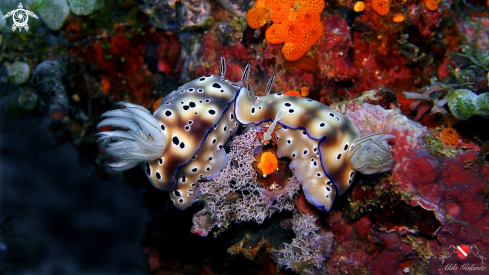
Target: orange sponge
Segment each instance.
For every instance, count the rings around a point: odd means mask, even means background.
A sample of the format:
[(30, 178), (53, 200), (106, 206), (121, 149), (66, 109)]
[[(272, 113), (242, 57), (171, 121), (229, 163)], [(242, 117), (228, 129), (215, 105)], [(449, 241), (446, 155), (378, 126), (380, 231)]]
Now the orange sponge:
[(282, 24), (276, 24), (278, 23), (271, 25), (267, 30), (265, 34), (265, 37), (267, 41), (271, 44), (279, 44), (284, 42), (285, 38), (285, 32), (284, 28)]
[(258, 167), (262, 173), (264, 178), (268, 175), (272, 174), (274, 171), (278, 170), (278, 159), (276, 155), (271, 152), (265, 152), (261, 155), (260, 162), (258, 165)]
[(262, 27), (266, 22), (266, 17), (267, 13), (265, 9), (261, 8), (253, 8), (249, 10), (248, 11), (246, 15), (248, 26), (254, 29), (256, 29)]
[[(274, 5), (282, 5), (290, 7), (294, 6), (296, 2), (296, 0), (265, 0), (265, 7), (269, 9)], [(256, 7), (256, 2), (255, 5)], [(262, 0), (258, 0), (260, 1)]]
[(363, 1), (359, 1), (357, 2), (356, 2), (353, 8), (354, 11), (357, 12), (363, 12), (365, 8), (365, 3)]
[(280, 23), (288, 19), (290, 11), (291, 6), (290, 5), (279, 0), (267, 0), (266, 4), (266, 8), (270, 9), (269, 10), (269, 16), (273, 23)]
[(306, 26), (306, 27), (314, 24), (315, 23), (320, 21), (320, 14), (312, 8), (308, 7), (303, 7), (299, 9), (298, 16), (298, 21)]
[(298, 16), (298, 12), (292, 9), (291, 10), (289, 14), (288, 20), (295, 21), (296, 21)]
[(450, 113), (444, 117), (444, 123), (448, 126), (446, 127), (451, 128), (451, 126), (457, 123), (459, 121), (453, 116), (454, 115)]
[(435, 0), (426, 0), (425, 3), (426, 8), (431, 11), (436, 11), (438, 8), (438, 2)]
[(289, 90), (287, 91), (283, 94), (293, 96), (299, 97), (302, 95), (297, 91), (293, 90)]
[(306, 45), (308, 49), (309, 48), (313, 45), (322, 37), (324, 29), (322, 22), (316, 22), (315, 24), (308, 27), (304, 30), (304, 35), (301, 41), (301, 44)]
[(301, 58), (307, 51), (307, 49), (305, 50), (297, 44), (295, 44), (285, 43), (283, 47), (282, 48), (282, 52), (284, 56), (284, 58), (288, 61), (295, 61)]
[(299, 0), (299, 4), (303, 7), (305, 7), (312, 8), (315, 12), (320, 13), (322, 12), (325, 7), (325, 1), (323, 0)]
[(324, 29), (322, 22), (318, 22), (313, 25), (308, 27), (303, 31), (303, 35), (301, 40), (299, 44), (285, 43), (282, 49), (284, 56), (287, 61), (295, 61), (301, 58), (309, 49), (313, 45), (318, 41), (321, 37), (323, 33)]
[(284, 94), (287, 95), (299, 97), (307, 97), (307, 96), (309, 93), (309, 88), (307, 87), (303, 87), (300, 89), (300, 93), (299, 91), (291, 90), (286, 91)]
[(378, 14), (382, 16), (384, 16), (387, 14), (388, 14), (390, 7), (390, 0), (372, 0), (372, 7), (374, 11)]
[(445, 144), (446, 143), (448, 145), (454, 146), (457, 144), (458, 144), (459, 137), (457, 132), (452, 128), (446, 128), (441, 131), (441, 138)]
[[(272, 44), (279, 44), (285, 42), (282, 52), (286, 60), (291, 61), (297, 60), (308, 51), (308, 49), (323, 35), (323, 26), (320, 20), (320, 14), (325, 6), (324, 0), (299, 0), (300, 7), (296, 6), (296, 0), (258, 0), (255, 4), (255, 8), (248, 11), (247, 15), (248, 25), (253, 28), (257, 28), (263, 26), (266, 21), (266, 12), (274, 24), (268, 28), (265, 34), (266, 40)], [(266, 7), (260, 11), (265, 11), (265, 15), (256, 11), (264, 5)]]
[(402, 13), (398, 13), (394, 15), (392, 19), (393, 22), (398, 23), (404, 22), (405, 18), (405, 17)]
[(266, 0), (256, 0), (255, 4), (255, 8), (265, 8), (266, 2)]
[(298, 23), (298, 21), (290, 21), (288, 20), (282, 23), (283, 27), (283, 29), (285, 32), (285, 37), (284, 42), (286, 43), (299, 44), (301, 40), (303, 33), (304, 26), (303, 25)]
[(284, 5), (288, 5), (290, 7), (294, 6), (296, 2), (296, 0), (280, 0), (280, 3), (281, 1)]

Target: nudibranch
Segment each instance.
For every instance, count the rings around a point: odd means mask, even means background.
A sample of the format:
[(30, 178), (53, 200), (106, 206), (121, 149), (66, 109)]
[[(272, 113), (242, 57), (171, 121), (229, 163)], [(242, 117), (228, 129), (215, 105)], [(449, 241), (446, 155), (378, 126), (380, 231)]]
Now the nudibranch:
[(147, 177), (154, 186), (162, 190), (170, 191), (170, 197), (177, 208), (184, 209), (193, 204), (198, 194), (197, 182), (210, 179), (218, 175), (225, 163), (226, 155), (223, 147), (227, 140), (235, 135), (240, 125), (258, 125), (269, 128), (265, 134), (265, 141), (271, 140), (273, 134), (276, 142), (278, 156), (291, 158), (290, 167), (302, 185), (303, 190), (308, 201), (324, 211), (330, 211), (336, 193), (343, 194), (353, 182), (355, 170), (368, 175), (390, 170), (393, 163), (391, 148), (385, 140), (396, 136), (388, 134), (372, 134), (362, 137), (354, 124), (342, 114), (312, 99), (270, 93), (274, 77), (268, 82), (265, 96), (256, 96), (249, 84), (245, 87), (249, 74), (249, 64), (245, 69), (241, 80), (233, 83), (225, 78), (225, 60), (221, 57), (220, 75), (209, 75), (200, 77), (181, 86), (162, 99), (159, 106), (152, 116), (144, 107), (121, 101), (121, 104), (127, 108), (105, 112), (102, 116), (106, 118), (96, 126), (100, 127), (107, 126), (124, 129), (100, 132), (99, 139), (108, 154), (116, 157), (120, 160), (109, 165), (112, 169), (120, 171), (132, 168), (143, 162)]
[(365, 174), (372, 174), (390, 170), (393, 163), (390, 147), (385, 140), (397, 137), (389, 134), (372, 134), (362, 138), (356, 126), (342, 114), (331, 108), (321, 103), (311, 99), (280, 94), (271, 94), (260, 97), (256, 97), (251, 90), (242, 87), (235, 101), (236, 118), (242, 124), (259, 124), (264, 125), (280, 112), (279, 120), (274, 120), (271, 124), (281, 124), (280, 128), (275, 129), (278, 156), (291, 158), (290, 168), (294, 170), (296, 176), (301, 183), (307, 200), (319, 208), (326, 211), (330, 209), (336, 193), (333, 183), (335, 185), (340, 196), (350, 187), (354, 179), (355, 171), (359, 171)]
[(249, 65), (245, 70), (241, 81), (234, 83), (224, 78), (225, 72), (225, 61), (221, 59), (221, 74), (203, 76), (181, 86), (162, 99), (160, 104), (153, 116), (143, 107), (127, 103), (121, 103), (126, 109), (105, 112), (102, 117), (110, 117), (99, 123), (97, 127), (108, 126), (128, 129), (128, 132), (117, 131), (99, 132), (101, 142), (107, 145), (108, 153), (122, 160), (110, 165), (114, 170), (124, 170), (129, 169), (143, 162), (147, 177), (154, 186), (162, 190), (169, 191), (173, 201), (179, 209), (185, 209), (193, 203), (198, 194), (196, 183), (200, 180), (206, 180), (218, 174), (225, 163), (225, 153), (223, 146), (228, 139), (235, 134), (239, 126), (234, 116), (234, 100), (238, 90), (247, 80), (249, 73)]

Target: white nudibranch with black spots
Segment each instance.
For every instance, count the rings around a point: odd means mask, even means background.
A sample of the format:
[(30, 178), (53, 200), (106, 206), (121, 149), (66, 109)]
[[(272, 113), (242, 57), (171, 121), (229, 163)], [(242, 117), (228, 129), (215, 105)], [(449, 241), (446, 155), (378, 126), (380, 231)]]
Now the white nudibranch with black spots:
[(98, 124), (98, 127), (106, 126), (127, 129), (101, 132), (99, 140), (109, 154), (119, 158), (118, 162), (108, 164), (112, 169), (120, 171), (127, 170), (144, 161), (144, 168), (148, 178), (155, 187), (170, 192), (171, 198), (177, 208), (184, 209), (193, 204), (198, 194), (197, 181), (210, 179), (218, 175), (226, 161), (226, 155), (223, 147), (227, 140), (234, 135), (241, 124), (260, 125), (264, 127), (272, 120), (265, 137), (269, 140), (275, 134), (278, 156), (291, 158), (290, 166), (301, 183), (307, 200), (323, 211), (330, 211), (336, 193), (343, 194), (353, 182), (355, 170), (368, 175), (390, 170), (393, 164), (391, 148), (385, 140), (396, 136), (388, 134), (371, 134), (361, 138), (358, 128), (347, 118), (333, 109), (311, 99), (277, 94), (269, 94), (274, 77), (268, 82), (266, 96), (256, 96), (248, 84), (248, 89), (244, 87), (249, 75), (249, 64), (245, 70), (241, 80), (235, 83), (225, 79), (225, 60), (221, 57), (220, 75), (203, 76), (183, 85), (163, 98), (157, 110), (151, 115), (144, 107), (124, 102), (120, 103), (125, 109), (109, 111), (101, 115), (107, 118)]

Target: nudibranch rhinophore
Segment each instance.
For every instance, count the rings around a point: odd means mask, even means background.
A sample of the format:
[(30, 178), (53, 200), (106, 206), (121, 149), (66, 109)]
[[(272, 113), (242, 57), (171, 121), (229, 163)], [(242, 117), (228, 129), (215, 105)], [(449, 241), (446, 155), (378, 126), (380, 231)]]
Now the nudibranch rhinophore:
[(258, 125), (269, 128), (265, 134), (266, 143), (275, 135), (278, 156), (291, 158), (290, 167), (302, 185), (303, 190), (308, 201), (324, 211), (330, 211), (336, 193), (343, 194), (352, 183), (356, 171), (366, 174), (380, 173), (391, 169), (393, 162), (391, 148), (386, 139), (397, 138), (390, 134), (371, 134), (361, 137), (358, 129), (350, 120), (337, 111), (311, 99), (270, 93), (274, 77), (268, 82), (265, 96), (256, 96), (250, 85), (245, 88), (250, 68), (248, 64), (240, 81), (232, 82), (225, 78), (225, 60), (221, 57), (220, 75), (209, 75), (198, 78), (183, 85), (163, 98), (159, 106), (152, 116), (144, 107), (124, 102), (119, 103), (127, 108), (105, 112), (101, 117), (106, 117), (97, 127), (107, 126), (124, 129), (100, 132), (99, 140), (110, 155), (117, 157), (119, 161), (109, 164), (112, 169), (120, 171), (130, 169), (143, 162), (147, 177), (154, 186), (162, 190), (170, 191), (170, 196), (176, 207), (183, 210), (194, 203), (198, 194), (197, 182), (210, 179), (218, 175), (226, 161), (226, 155), (223, 147), (227, 140), (235, 135), (240, 125)]

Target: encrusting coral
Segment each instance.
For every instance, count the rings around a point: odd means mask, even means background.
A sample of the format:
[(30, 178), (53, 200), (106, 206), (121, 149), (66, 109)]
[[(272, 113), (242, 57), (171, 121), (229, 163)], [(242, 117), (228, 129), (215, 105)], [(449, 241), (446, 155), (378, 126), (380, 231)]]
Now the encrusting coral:
[(253, 8), (248, 11), (246, 15), (247, 19), (247, 22), (250, 27), (256, 29), (261, 27), (266, 24), (266, 20), (267, 12), (262, 8)]

